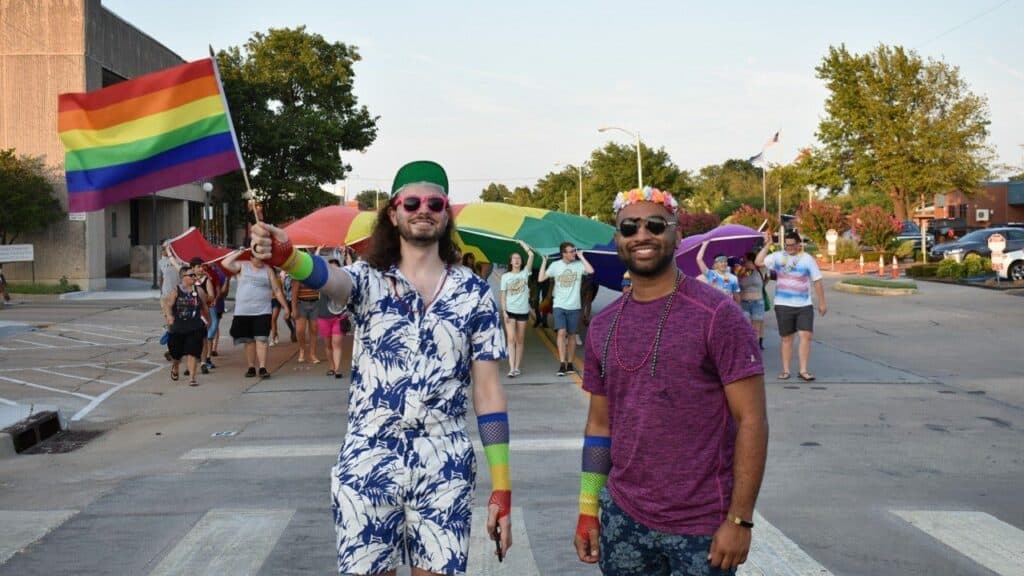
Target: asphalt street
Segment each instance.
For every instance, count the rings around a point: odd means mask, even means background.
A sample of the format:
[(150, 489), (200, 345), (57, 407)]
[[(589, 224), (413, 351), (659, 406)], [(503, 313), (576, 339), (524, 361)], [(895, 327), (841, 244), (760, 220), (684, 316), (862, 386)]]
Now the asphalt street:
[[(271, 349), (271, 379), (245, 379), (241, 352), (224, 339), (214, 375), (201, 377), (198, 389), (170, 381), (158, 341), (162, 331), (156, 301), (42, 301), (21, 302), (0, 312), (0, 403), (59, 405), (82, 447), (66, 453), (23, 454), (0, 460), (0, 575), (85, 574), (325, 574), (334, 572), (333, 526), (329, 506), (329, 472), (344, 434), (348, 379), (327, 378), (325, 365), (297, 364), (294, 343)], [(811, 366), (816, 382), (779, 381), (778, 339), (773, 318), (767, 320), (765, 362), (771, 433), (768, 467), (759, 501), (752, 555), (740, 574), (801, 575), (1024, 575), (1024, 498), (1020, 498), (1024, 463), (1024, 362), (1018, 357), (1024, 300), (1009, 293), (922, 282), (919, 295), (879, 298), (827, 290), (829, 313), (817, 321)], [(549, 575), (598, 574), (597, 568), (579, 563), (570, 544), (576, 520), (581, 436), (588, 400), (576, 378), (556, 378), (550, 331), (529, 330), (522, 377), (505, 381), (512, 423), (513, 547), (505, 563), (497, 564), (475, 513), (470, 574)], [(475, 507), (482, 509), (490, 490), (481, 451)], [(599, 306), (612, 298), (602, 290)]]

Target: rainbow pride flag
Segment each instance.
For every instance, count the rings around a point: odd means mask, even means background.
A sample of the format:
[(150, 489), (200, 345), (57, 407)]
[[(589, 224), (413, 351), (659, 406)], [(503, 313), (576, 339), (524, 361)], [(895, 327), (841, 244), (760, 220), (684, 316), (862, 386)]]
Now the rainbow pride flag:
[(65, 170), (70, 212), (96, 211), (116, 202), (244, 168), (215, 63), (208, 58), (136, 78), (94, 92), (60, 94), (58, 132), (65, 149)]

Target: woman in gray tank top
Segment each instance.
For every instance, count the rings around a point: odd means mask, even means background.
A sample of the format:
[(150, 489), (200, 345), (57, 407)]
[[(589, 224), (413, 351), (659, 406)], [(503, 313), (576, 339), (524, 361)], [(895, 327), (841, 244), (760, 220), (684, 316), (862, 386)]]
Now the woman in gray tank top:
[(234, 315), (230, 331), (236, 345), (244, 344), (248, 367), (245, 376), (266, 378), (270, 375), (266, 367), (269, 337), (271, 330), (271, 298), (276, 299), (281, 305), (287, 319), (289, 315), (288, 306), (274, 270), (259, 260), (238, 262), (237, 258), (242, 252), (236, 251), (225, 258), (220, 264), (228, 271), (238, 275), (236, 291)]
[(765, 308), (764, 292), (765, 280), (765, 274), (755, 263), (756, 254), (752, 252), (746, 254), (744, 260), (737, 264), (734, 272), (738, 279), (740, 288), (741, 307), (752, 324), (758, 335), (760, 348), (764, 350), (763, 339)]

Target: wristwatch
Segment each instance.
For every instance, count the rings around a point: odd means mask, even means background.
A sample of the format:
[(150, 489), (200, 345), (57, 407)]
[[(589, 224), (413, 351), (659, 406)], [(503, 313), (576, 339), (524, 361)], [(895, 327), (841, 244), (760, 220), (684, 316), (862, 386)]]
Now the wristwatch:
[(744, 520), (737, 516), (729, 514), (727, 516), (727, 520), (732, 523), (739, 526), (750, 529), (754, 527), (754, 523), (752, 521)]

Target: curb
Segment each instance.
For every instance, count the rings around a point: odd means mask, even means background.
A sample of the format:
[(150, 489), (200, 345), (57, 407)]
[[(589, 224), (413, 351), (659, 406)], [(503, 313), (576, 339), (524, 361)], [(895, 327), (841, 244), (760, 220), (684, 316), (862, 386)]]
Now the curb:
[(14, 445), (13, 440), (10, 434), (5, 432), (0, 432), (0, 460), (13, 457), (17, 454)]
[(882, 296), (900, 296), (917, 294), (920, 291), (916, 288), (886, 288), (863, 286), (850, 284), (840, 281), (833, 286), (834, 289), (841, 292)]
[(5, 429), (0, 434), (0, 459), (12, 457), (28, 449), (62, 431), (64, 425), (58, 411), (45, 411), (40, 412)]

